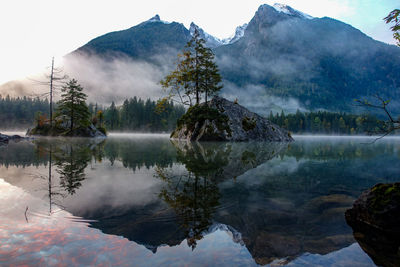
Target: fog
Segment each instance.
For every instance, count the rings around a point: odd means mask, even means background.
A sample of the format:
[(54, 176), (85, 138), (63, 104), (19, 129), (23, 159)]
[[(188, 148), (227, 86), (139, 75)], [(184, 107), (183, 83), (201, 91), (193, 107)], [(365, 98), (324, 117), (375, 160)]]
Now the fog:
[[(94, 55), (79, 54), (79, 56), (68, 56), (64, 62), (64, 68), (67, 74), (77, 79), (87, 91), (89, 101), (105, 104), (110, 104), (113, 100), (120, 105), (125, 99), (136, 96), (144, 99), (149, 98), (156, 99), (162, 96), (162, 89), (159, 83), (168, 71), (168, 64), (161, 64), (157, 65), (142, 61), (133, 60), (127, 57), (115, 57), (111, 59), (104, 59)], [(159, 61), (166, 62), (165, 58), (159, 57)]]
[(299, 102), (297, 99), (289, 97), (285, 98), (269, 95), (266, 88), (262, 85), (249, 84), (240, 88), (234, 84), (224, 80), (224, 87), (221, 93), (221, 96), (233, 101), (237, 99), (239, 104), (244, 106), (248, 108), (248, 109), (261, 115), (268, 116), (271, 111), (274, 113), (279, 113), (283, 110), (286, 112), (294, 113), (298, 110), (303, 111), (307, 111)]

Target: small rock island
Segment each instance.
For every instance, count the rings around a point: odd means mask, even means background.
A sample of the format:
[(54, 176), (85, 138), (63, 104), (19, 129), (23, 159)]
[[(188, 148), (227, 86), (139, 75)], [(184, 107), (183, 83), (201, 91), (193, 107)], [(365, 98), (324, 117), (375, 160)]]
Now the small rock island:
[(26, 135), (29, 136), (51, 136), (74, 137), (106, 137), (105, 133), (101, 131), (92, 124), (85, 126), (76, 127), (72, 131), (69, 126), (67, 122), (57, 122), (57, 124), (52, 126), (49, 124), (38, 125), (32, 129), (28, 129)]
[(83, 93), (83, 89), (76, 79), (71, 79), (62, 89), (62, 93), (60, 101), (58, 101), (55, 117), (52, 116), (52, 106), (50, 109), (50, 119), (48, 119), (43, 115), (38, 115), (36, 119), (36, 125), (33, 129), (28, 129), (26, 135), (29, 136), (52, 136), (75, 137), (106, 137), (106, 131), (102, 123), (102, 113), (96, 114), (97, 117), (92, 118), (86, 103), (87, 94)]
[(172, 139), (192, 141), (252, 141), (250, 140), (277, 142), (291, 142), (293, 139), (289, 132), (270, 122), (270, 121), (238, 104), (236, 100), (234, 103), (216, 95), (211, 101), (203, 103), (190, 107), (186, 113), (178, 120), (177, 127), (171, 134)]
[(13, 135), (11, 136), (3, 134), (0, 133), (0, 146), (3, 145), (5, 145), (9, 143), (9, 141), (13, 141), (17, 142), (24, 139), (25, 138), (18, 135)]

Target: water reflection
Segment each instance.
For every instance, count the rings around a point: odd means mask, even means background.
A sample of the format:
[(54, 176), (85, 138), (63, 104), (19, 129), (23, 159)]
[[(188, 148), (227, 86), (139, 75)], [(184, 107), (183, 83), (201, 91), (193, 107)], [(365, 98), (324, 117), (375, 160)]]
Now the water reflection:
[[(256, 264), (278, 264), (309, 262), (305, 257), (312, 254), (331, 255), (335, 251), (357, 251), (362, 254), (359, 248), (345, 249), (355, 242), (351, 230), (345, 222), (343, 213), (363, 190), (377, 183), (394, 181), (400, 168), (397, 164), (399, 156), (398, 144), (391, 142), (383, 142), (369, 146), (361, 145), (359, 140), (352, 141), (346, 140), (301, 140), (289, 145), (261, 143), (191, 143), (171, 142), (164, 138), (144, 138), (136, 139), (119, 137), (100, 142), (91, 143), (86, 139), (73, 141), (40, 139), (32, 143), (11, 144), (5, 148), (0, 148), (0, 175), (7, 182), (43, 199), (43, 188), (47, 188), (50, 206), (56, 206), (50, 214), (61, 208), (72, 215), (92, 221), (89, 226), (106, 234), (124, 237), (149, 249), (157, 257), (172, 258), (167, 249), (184, 244), (195, 254), (212, 252), (204, 250), (204, 244), (215, 250), (209, 243), (210, 237), (224, 233), (231, 237), (231, 243), (220, 248), (221, 256), (234, 246), (244, 247), (247, 256), (237, 256), (237, 263), (242, 263), (250, 254)], [(46, 179), (30, 179), (29, 173)]]

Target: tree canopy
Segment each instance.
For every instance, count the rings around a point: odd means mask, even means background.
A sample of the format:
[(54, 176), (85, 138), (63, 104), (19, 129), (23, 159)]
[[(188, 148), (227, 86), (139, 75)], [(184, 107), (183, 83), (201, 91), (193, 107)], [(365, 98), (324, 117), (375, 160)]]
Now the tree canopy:
[(72, 132), (75, 128), (90, 125), (90, 113), (85, 101), (86, 101), (87, 95), (83, 93), (83, 89), (80, 84), (79, 85), (76, 79), (72, 79), (61, 89), (62, 91), (61, 99), (58, 103), (57, 112), (57, 117), (61, 117), (62, 120), (67, 120), (69, 124), (70, 131)]
[(163, 88), (168, 91), (168, 97), (185, 105), (192, 106), (195, 100), (196, 105), (200, 103), (203, 93), (206, 102), (209, 96), (217, 93), (222, 88), (221, 81), (221, 77), (219, 73), (218, 67), (214, 61), (214, 54), (211, 49), (205, 46), (205, 41), (201, 38), (197, 29), (196, 29), (191, 40), (186, 45), (182, 53), (178, 55), (178, 61), (175, 69), (160, 82)]
[(393, 32), (393, 36), (397, 41), (397, 45), (400, 46), (400, 9), (395, 9), (389, 13), (387, 17), (384, 18), (385, 22), (388, 24), (392, 23), (394, 24), (391, 28), (391, 29)]

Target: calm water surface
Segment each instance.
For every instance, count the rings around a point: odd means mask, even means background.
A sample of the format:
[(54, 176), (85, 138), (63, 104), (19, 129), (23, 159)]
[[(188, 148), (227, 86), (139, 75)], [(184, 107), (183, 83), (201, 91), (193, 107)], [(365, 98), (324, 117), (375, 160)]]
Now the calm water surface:
[(400, 139), (384, 139), (373, 144), (364, 144), (373, 140), (364, 138), (296, 137), (296, 142), (290, 144), (262, 143), (172, 143), (166, 135), (111, 135), (107, 140), (69, 139), (38, 139), (31, 142), (24, 141), (0, 147), (0, 266), (20, 265), (43, 266), (63, 265), (68, 266), (164, 266), (253, 266), (257, 265), (320, 266), (374, 266), (373, 262), (354, 239), (352, 229), (345, 223), (344, 214), (361, 192), (377, 183), (399, 181)]

